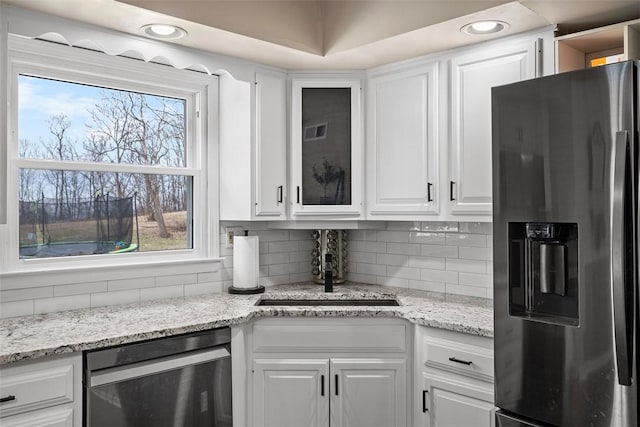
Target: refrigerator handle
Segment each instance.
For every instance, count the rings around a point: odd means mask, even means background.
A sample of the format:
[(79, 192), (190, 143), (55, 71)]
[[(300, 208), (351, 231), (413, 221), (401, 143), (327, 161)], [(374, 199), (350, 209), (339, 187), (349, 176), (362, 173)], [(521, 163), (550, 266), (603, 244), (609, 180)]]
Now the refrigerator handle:
[(627, 294), (627, 280), (633, 280), (633, 274), (628, 274), (626, 265), (628, 245), (627, 238), (631, 238), (632, 230), (627, 234), (625, 230), (625, 209), (630, 208), (626, 205), (630, 189), (626, 188), (628, 137), (628, 131), (616, 132), (615, 144), (612, 151), (613, 167), (611, 177), (611, 232), (610, 237), (611, 279), (613, 294), (613, 314), (617, 371), (619, 385), (631, 385), (632, 368), (631, 363), (633, 359), (630, 336), (632, 325), (628, 317), (633, 315), (633, 310), (629, 310)]

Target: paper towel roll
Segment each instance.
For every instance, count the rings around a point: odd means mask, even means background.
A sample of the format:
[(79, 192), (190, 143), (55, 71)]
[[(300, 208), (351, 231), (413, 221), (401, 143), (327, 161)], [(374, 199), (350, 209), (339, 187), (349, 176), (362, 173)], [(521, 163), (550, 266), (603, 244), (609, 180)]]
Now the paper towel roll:
[(259, 284), (259, 245), (258, 236), (234, 236), (233, 243), (233, 286), (236, 288), (256, 288)]

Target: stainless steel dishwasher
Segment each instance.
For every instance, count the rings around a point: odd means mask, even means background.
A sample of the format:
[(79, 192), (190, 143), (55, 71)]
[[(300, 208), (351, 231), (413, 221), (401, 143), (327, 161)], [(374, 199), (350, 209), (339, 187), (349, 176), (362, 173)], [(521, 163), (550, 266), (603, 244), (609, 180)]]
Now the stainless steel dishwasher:
[(232, 426), (230, 328), (221, 328), (214, 330), (183, 335), (85, 352), (84, 357), (84, 425), (89, 427), (180, 426)]

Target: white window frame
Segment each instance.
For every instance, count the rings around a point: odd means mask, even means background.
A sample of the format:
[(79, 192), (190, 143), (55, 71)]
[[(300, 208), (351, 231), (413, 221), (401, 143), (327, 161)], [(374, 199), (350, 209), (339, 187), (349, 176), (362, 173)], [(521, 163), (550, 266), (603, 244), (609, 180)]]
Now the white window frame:
[[(170, 67), (42, 41), (10, 36), (8, 45), (7, 138), (7, 190), (6, 211), (9, 234), (8, 245), (0, 248), (0, 259), (6, 260), (4, 267), (0, 267), (0, 273), (44, 271), (113, 266), (202, 261), (218, 260), (218, 178), (217, 173), (218, 121), (218, 77)], [(193, 178), (193, 195), (192, 249), (129, 253), (116, 256), (107, 254), (35, 259), (19, 259), (18, 216), (19, 168), (112, 171), (188, 176)], [(186, 126), (187, 150), (186, 168), (175, 167), (78, 162), (19, 158), (18, 145), (18, 75), (27, 75), (178, 98), (186, 100)]]

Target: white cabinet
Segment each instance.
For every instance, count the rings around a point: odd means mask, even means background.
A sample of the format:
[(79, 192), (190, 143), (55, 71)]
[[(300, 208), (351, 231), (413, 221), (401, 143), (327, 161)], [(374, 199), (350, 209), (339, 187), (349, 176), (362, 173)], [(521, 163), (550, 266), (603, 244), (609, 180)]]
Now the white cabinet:
[(363, 157), (360, 80), (337, 80), (296, 79), (292, 81), (291, 128), (291, 160), (290, 169), (291, 185), (290, 192), (292, 219), (308, 219), (315, 215), (332, 215), (334, 219), (356, 219), (362, 215)]
[(471, 381), (460, 381), (449, 378), (444, 378), (424, 372), (422, 373), (423, 409), (426, 416), (424, 425), (430, 427), (489, 427), (493, 425), (494, 410), (492, 385), (475, 383)]
[(48, 358), (41, 360), (20, 362), (4, 365), (0, 368), (0, 397), (4, 400), (0, 405), (0, 424), (4, 426), (62, 426), (69, 427), (74, 425), (78, 426), (82, 425), (82, 376), (81, 372), (82, 362), (80, 354), (73, 354)]
[(255, 90), (255, 106), (256, 128), (255, 132), (256, 148), (256, 190), (255, 215), (267, 219), (286, 219), (286, 209), (285, 197), (287, 193), (286, 179), (287, 173), (286, 149), (287, 145), (286, 130), (286, 81), (283, 75), (260, 73), (256, 73)]
[(241, 425), (266, 426), (410, 426), (411, 405), (408, 398), (413, 384), (410, 380), (412, 339), (413, 330), (407, 322), (397, 319), (293, 319), (263, 319), (234, 328), (233, 350), (245, 349), (242, 356), (234, 356), (234, 399), (246, 402), (240, 411), (234, 412), (234, 420)]
[(331, 392), (330, 405), (331, 414), (330, 425), (346, 427), (355, 426), (369, 426), (373, 427), (402, 426), (407, 425), (406, 396), (406, 361), (402, 359), (346, 359), (330, 359), (330, 373), (333, 381), (329, 388)]
[(254, 426), (295, 427), (303, 426), (316, 427), (327, 426), (329, 417), (328, 383), (329, 375), (329, 361), (325, 359), (321, 360), (313, 359), (255, 359), (253, 366), (253, 422)]
[[(220, 77), (220, 112), (220, 220), (278, 220), (286, 218), (286, 142), (286, 75), (273, 72), (257, 72), (253, 86), (248, 82), (236, 80), (226, 74)], [(252, 86), (255, 90), (252, 99)]]
[(536, 63), (536, 39), (515, 42), (495, 43), (488, 47), (479, 48), (452, 58), (450, 64), (450, 84), (451, 88), (450, 111), (450, 136), (448, 156), (449, 178), (442, 189), (448, 196), (449, 213), (456, 215), (490, 215), (492, 211), (492, 183), (491, 88), (535, 77)]
[(417, 409), (415, 413), (415, 424), (428, 427), (490, 427), (494, 425), (493, 343), (492, 339), (423, 327), (416, 327), (416, 368), (420, 379), (416, 385), (414, 405)]
[(402, 359), (372, 359), (362, 358), (352, 359), (255, 359), (253, 367), (254, 425), (259, 426), (369, 426), (406, 426), (406, 361)]
[(367, 186), (367, 213), (371, 219), (381, 218), (387, 215), (410, 215), (410, 219), (415, 219), (417, 215), (433, 215), (438, 213), (438, 152), (437, 148), (438, 126), (438, 62), (432, 62), (403, 71), (371, 76), (368, 83)]

